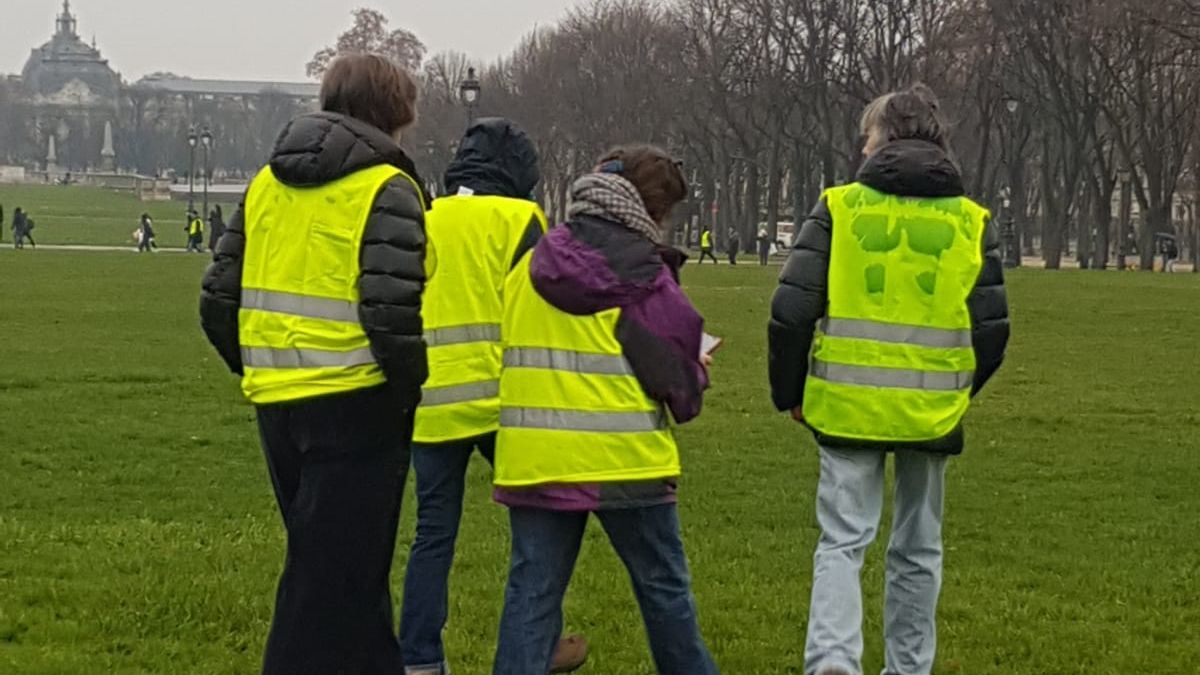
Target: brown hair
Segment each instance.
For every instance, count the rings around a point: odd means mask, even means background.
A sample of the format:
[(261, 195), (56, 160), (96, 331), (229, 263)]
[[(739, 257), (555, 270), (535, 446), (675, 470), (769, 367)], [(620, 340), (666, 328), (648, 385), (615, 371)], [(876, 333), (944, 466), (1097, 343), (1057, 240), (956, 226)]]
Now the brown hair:
[(908, 140), (922, 140), (933, 143), (947, 150), (949, 146), (945, 122), (939, 111), (939, 102), (933, 91), (923, 83), (916, 83), (907, 89), (883, 95), (870, 103), (865, 110), (861, 119), (860, 130), (865, 138), (875, 130), (882, 131), (887, 141)]
[(416, 120), (418, 88), (415, 80), (406, 70), (382, 56), (371, 54), (352, 54), (341, 56), (334, 60), (324, 75), (320, 92), (320, 104), (323, 111), (343, 114), (370, 124), (391, 135), (409, 126)]
[(681, 163), (672, 158), (667, 152), (655, 146), (643, 144), (618, 146), (605, 153), (597, 163), (603, 170), (606, 164), (615, 169), (610, 172), (621, 176), (634, 185), (642, 199), (650, 216), (656, 222), (662, 222), (669, 216), (673, 208), (688, 196), (688, 184), (681, 169)]

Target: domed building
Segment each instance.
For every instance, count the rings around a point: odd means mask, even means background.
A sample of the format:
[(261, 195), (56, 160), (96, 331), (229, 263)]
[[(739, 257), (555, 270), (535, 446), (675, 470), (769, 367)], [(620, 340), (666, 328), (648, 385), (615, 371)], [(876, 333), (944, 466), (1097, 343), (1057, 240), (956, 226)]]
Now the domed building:
[(63, 13), (57, 17), (57, 30), (51, 39), (40, 47), (34, 49), (22, 72), (22, 80), (27, 91), (37, 102), (49, 105), (76, 106), (81, 104), (116, 108), (121, 86), (120, 76), (114, 72), (95, 46), (86, 44), (77, 33), (77, 20), (71, 13), (69, 0), (64, 0)]
[(116, 120), (122, 92), (121, 78), (109, 65), (95, 46), (87, 44), (78, 34), (76, 18), (72, 15), (69, 0), (64, 0), (62, 13), (57, 17), (56, 31), (48, 42), (33, 50), (22, 71), (21, 80), (25, 96), (33, 111), (35, 134), (39, 147), (46, 151), (45, 164), (81, 168), (112, 168), (112, 151), (106, 136), (111, 137), (111, 126)]

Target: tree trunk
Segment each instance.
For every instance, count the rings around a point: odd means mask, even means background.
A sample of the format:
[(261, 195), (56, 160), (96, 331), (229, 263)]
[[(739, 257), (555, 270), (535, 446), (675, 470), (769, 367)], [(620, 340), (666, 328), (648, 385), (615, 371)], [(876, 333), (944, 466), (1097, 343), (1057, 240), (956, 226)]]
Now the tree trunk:
[(1153, 272), (1156, 255), (1156, 234), (1166, 231), (1169, 225), (1170, 203), (1153, 206), (1144, 213), (1144, 224), (1140, 239), (1140, 264), (1143, 271)]
[(1106, 178), (1102, 178), (1092, 183), (1095, 194), (1092, 204), (1093, 210), (1093, 221), (1096, 235), (1095, 248), (1096, 259), (1093, 268), (1105, 271), (1109, 266), (1111, 245), (1110, 236), (1112, 225), (1112, 182)]
[(751, 251), (754, 244), (754, 239), (759, 225), (761, 201), (760, 178), (760, 170), (756, 162), (751, 162), (747, 168), (745, 203), (746, 204), (741, 227), (739, 229), (741, 247), (743, 251), (747, 252)]
[(775, 241), (778, 237), (778, 226), (782, 186), (781, 145), (778, 138), (772, 141), (768, 168), (767, 203), (767, 230), (770, 241)]

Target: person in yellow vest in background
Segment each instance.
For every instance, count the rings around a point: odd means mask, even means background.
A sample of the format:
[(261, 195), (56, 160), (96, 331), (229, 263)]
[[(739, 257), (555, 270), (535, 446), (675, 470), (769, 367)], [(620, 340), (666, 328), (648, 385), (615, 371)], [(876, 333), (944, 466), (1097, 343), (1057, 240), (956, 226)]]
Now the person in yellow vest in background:
[(697, 417), (708, 382), (707, 359), (701, 352), (704, 322), (677, 284), (683, 254), (665, 245), (664, 227), (674, 207), (690, 193), (678, 164), (660, 148), (628, 145), (605, 154), (595, 171), (573, 184), (568, 223), (554, 229), (522, 260), (507, 281), (502, 332), (504, 370), (500, 382), (500, 422), (495, 469), (496, 499), (510, 509), (512, 555), (494, 675), (529, 675), (547, 672), (562, 624), (562, 600), (574, 567), (590, 513), (595, 513), (628, 571), (638, 598), (658, 672), (669, 675), (715, 675), (718, 671), (701, 636), (676, 509), (676, 481), (682, 472), (671, 419), (680, 424)]
[(809, 675), (860, 675), (863, 646), (860, 569), (881, 517), (887, 454), (895, 456), (895, 520), (887, 552), (884, 673), (900, 675), (929, 675), (934, 665), (936, 638), (935, 620), (942, 573), (942, 527), (946, 459), (964, 450), (962, 422), (971, 402), (1002, 364), (1010, 331), (999, 241), (986, 210), (964, 196), (963, 180), (948, 148), (947, 131), (933, 93), (922, 84), (871, 102), (861, 122), (866, 160), (855, 183), (828, 190), (801, 229), (774, 298), (769, 332), (771, 388), (775, 405), (812, 429), (821, 450), (816, 512), (822, 534), (816, 552), (804, 672)]
[[(429, 247), (426, 266), (430, 276), (422, 307), (430, 371), (417, 413), (412, 456), (418, 503), (417, 531), (408, 560), (399, 634), (408, 675), (447, 675), (450, 671), (441, 637), (448, 617), (448, 583), (462, 511), (467, 465), (476, 450), (492, 464), (500, 418), (499, 386), (502, 361), (500, 326), (504, 301), (504, 282), (511, 269), (538, 243), (546, 229), (546, 218), (532, 196), (540, 178), (536, 149), (526, 134), (508, 119), (484, 118), (471, 125), (444, 177), (448, 196), (436, 200), (426, 222)], [(578, 635), (561, 640), (551, 672), (566, 672), (579, 668), (587, 658), (586, 644)]]
[(423, 225), (426, 200), (415, 167), (396, 142), (416, 118), (417, 87), (413, 77), (384, 57), (354, 54), (336, 59), (325, 74), (320, 92), (321, 112), (296, 117), (282, 131), (268, 166), (257, 175), (218, 245), (214, 263), (204, 277), (201, 304), (202, 326), (228, 368), (242, 376), (242, 390), (256, 409), (260, 435), (287, 535), (287, 550), (263, 666), (264, 675), (395, 675), (404, 669), (394, 626), (389, 581), (416, 406), (428, 371), (420, 310), (425, 274)]
[(185, 230), (187, 237), (186, 251), (190, 252), (203, 253), (204, 224), (199, 214), (193, 210), (189, 210), (188, 215), (188, 224)]
[(715, 257), (711, 231), (709, 227), (705, 227), (702, 232), (700, 238), (700, 256), (698, 264), (702, 264), (706, 257), (711, 258), (714, 264), (719, 264), (719, 260)]

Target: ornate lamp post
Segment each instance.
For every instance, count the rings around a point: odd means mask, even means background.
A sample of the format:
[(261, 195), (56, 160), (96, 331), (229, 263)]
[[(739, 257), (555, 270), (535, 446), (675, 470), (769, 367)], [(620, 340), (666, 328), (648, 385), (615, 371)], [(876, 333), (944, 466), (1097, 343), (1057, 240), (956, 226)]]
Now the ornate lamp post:
[(460, 95), (468, 111), (468, 126), (474, 123), (475, 109), (479, 100), (481, 92), (481, 84), (476, 75), (476, 69), (472, 67), (468, 69), (468, 77), (460, 84)]
[(209, 214), (208, 203), (209, 184), (211, 179), (210, 152), (214, 138), (212, 133), (209, 127), (205, 126), (200, 136), (201, 142), (203, 149), (203, 211), (202, 218), (207, 219)]
[(187, 137), (187, 143), (189, 147), (189, 163), (188, 182), (189, 188), (188, 215), (189, 219), (194, 209), (194, 181), (195, 159), (195, 150), (199, 139), (195, 125), (190, 125)]
[(1021, 267), (1021, 254), (1020, 243), (1016, 228), (1014, 212), (1012, 208), (1012, 190), (1020, 188), (1011, 184), (1013, 175), (1012, 164), (1015, 152), (1015, 131), (1017, 116), (1020, 106), (1020, 101), (1012, 96), (1005, 96), (1003, 100), (1004, 107), (1008, 114), (1007, 147), (1006, 160), (1009, 170), (1009, 186), (1005, 188), (1002, 194), (1005, 217), (1001, 232), (1004, 249), (1004, 263), (1007, 268)]

